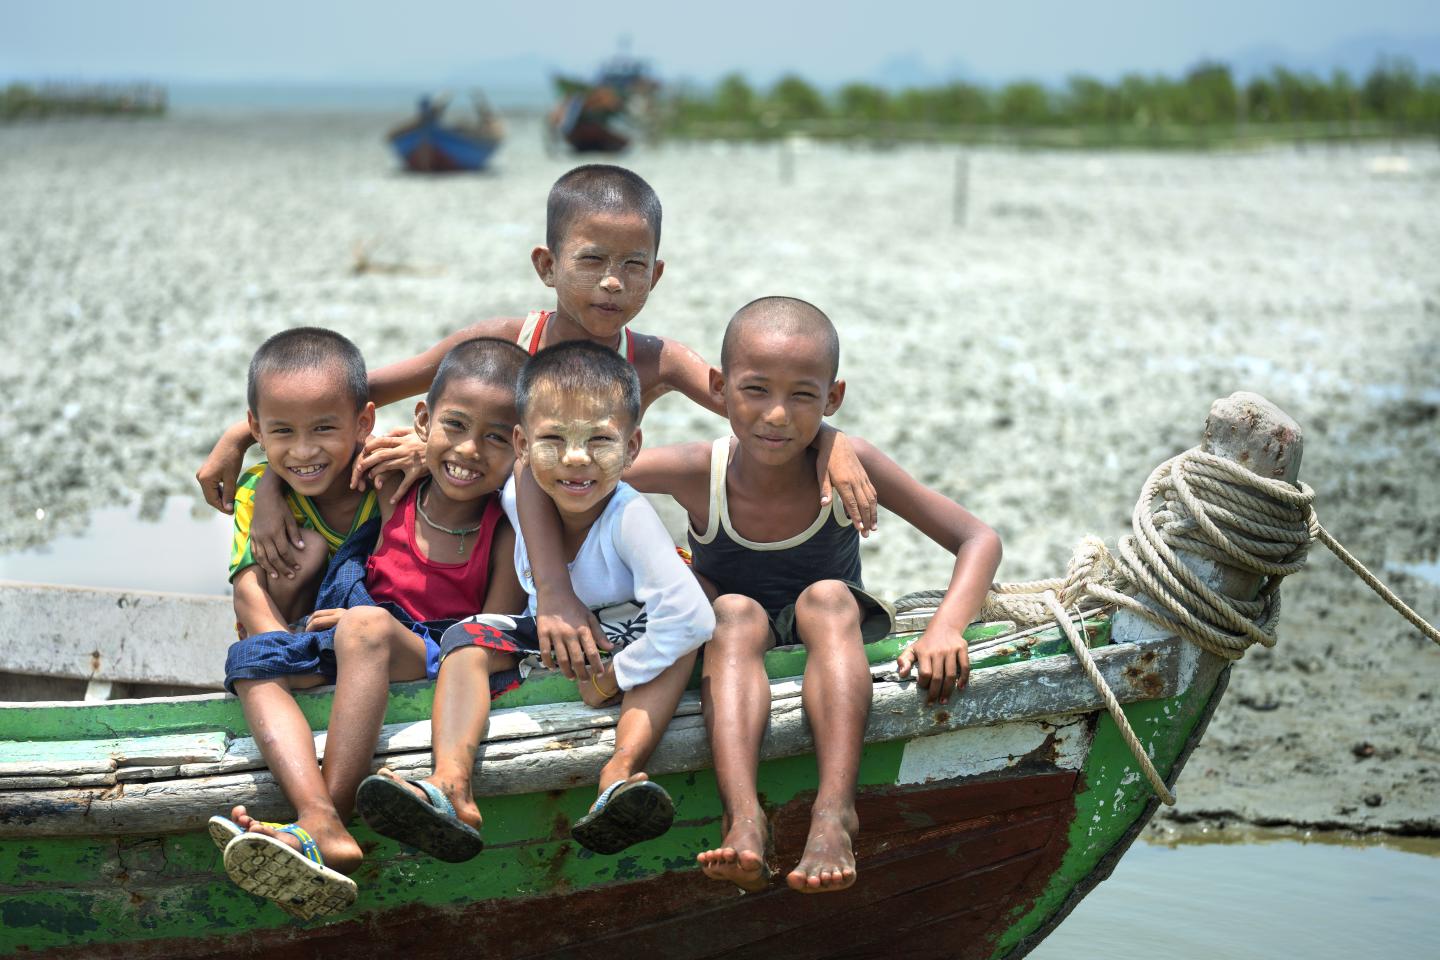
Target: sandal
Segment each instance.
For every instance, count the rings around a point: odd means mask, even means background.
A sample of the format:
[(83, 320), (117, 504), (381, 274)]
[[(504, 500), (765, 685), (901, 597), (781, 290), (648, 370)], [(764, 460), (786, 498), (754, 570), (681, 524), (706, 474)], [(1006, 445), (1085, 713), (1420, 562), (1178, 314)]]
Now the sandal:
[(226, 873), (241, 889), (274, 902), (288, 913), (303, 920), (339, 913), (351, 906), (359, 894), (353, 880), (325, 866), (317, 845), (307, 831), (294, 823), (277, 828), (295, 837), (301, 844), (300, 851), (278, 839), (261, 833), (245, 832), (228, 843), (223, 854)]
[(584, 848), (600, 854), (615, 854), (634, 844), (659, 837), (668, 831), (674, 820), (674, 806), (671, 798), (661, 785), (649, 780), (633, 781), (620, 780), (613, 783), (604, 790), (586, 815), (573, 824), (571, 837)]
[(407, 781), (424, 792), (426, 799), (419, 797), (397, 780), (387, 776), (373, 775), (363, 780), (356, 794), (356, 808), (364, 821), (376, 832), (446, 862), (457, 863), (472, 859), (484, 849), (481, 833), (458, 818), (453, 803), (439, 788), (424, 780)]

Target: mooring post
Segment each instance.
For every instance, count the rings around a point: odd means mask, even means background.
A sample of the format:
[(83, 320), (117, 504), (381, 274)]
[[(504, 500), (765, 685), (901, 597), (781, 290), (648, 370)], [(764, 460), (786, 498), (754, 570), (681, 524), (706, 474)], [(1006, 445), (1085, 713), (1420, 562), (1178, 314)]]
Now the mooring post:
[(787, 135), (781, 138), (779, 149), (779, 176), (782, 184), (789, 185), (793, 183), (794, 177), (794, 149), (791, 135)]
[(954, 226), (960, 227), (965, 225), (968, 212), (969, 162), (968, 155), (962, 151), (957, 154), (955, 166), (955, 174), (954, 193), (952, 211), (952, 222)]
[[(1205, 452), (1230, 460), (1267, 479), (1281, 479), (1293, 484), (1298, 477), (1303, 449), (1302, 430), (1292, 418), (1262, 396), (1247, 392), (1238, 392), (1213, 402), (1205, 427), (1202, 448)], [(1265, 578), (1251, 572), (1182, 550), (1176, 550), (1180, 560), (1216, 592), (1241, 600), (1253, 600)], [(1111, 634), (1115, 643), (1156, 639), (1168, 635), (1168, 631), (1131, 612), (1120, 610), (1113, 616)], [(1151, 503), (1152, 512), (1160, 508), (1163, 503)], [(1138, 598), (1147, 603), (1143, 594)]]

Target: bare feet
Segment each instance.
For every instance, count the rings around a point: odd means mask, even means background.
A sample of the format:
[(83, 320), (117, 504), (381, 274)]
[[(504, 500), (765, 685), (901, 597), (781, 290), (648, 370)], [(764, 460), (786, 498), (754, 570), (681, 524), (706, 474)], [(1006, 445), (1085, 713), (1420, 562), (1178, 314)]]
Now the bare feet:
[[(478, 830), (483, 829), (483, 818), (473, 799), (468, 782), (461, 784), (436, 774), (422, 779), (436, 787), (450, 800), (455, 809), (456, 815), (461, 821)], [(417, 786), (387, 767), (381, 767), (375, 774), (399, 783), (407, 790), (426, 802), (430, 802), (428, 796)]]
[(754, 816), (736, 817), (730, 825), (721, 847), (705, 851), (696, 856), (704, 874), (712, 879), (732, 882), (745, 892), (758, 892), (768, 885), (770, 871), (764, 857), (768, 825), (762, 813)]
[[(349, 874), (359, 867), (363, 859), (363, 851), (355, 840), (336, 818), (310, 820), (303, 817), (295, 822), (307, 831), (314, 840), (327, 867), (343, 874)], [(301, 845), (299, 839), (290, 833), (281, 831), (251, 817), (243, 806), (237, 806), (232, 809), (231, 820), (247, 831), (270, 836), (300, 851)]]
[(855, 882), (856, 874), (852, 835), (858, 828), (858, 820), (852, 808), (841, 812), (813, 811), (809, 837), (801, 861), (787, 876), (787, 883), (794, 891), (805, 893), (833, 892), (847, 888)]

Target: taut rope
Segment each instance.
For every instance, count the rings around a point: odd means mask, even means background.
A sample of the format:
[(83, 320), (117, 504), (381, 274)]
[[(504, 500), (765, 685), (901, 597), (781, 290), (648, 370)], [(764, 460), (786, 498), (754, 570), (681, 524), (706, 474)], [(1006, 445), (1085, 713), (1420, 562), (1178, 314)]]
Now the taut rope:
[[(1317, 539), (1430, 641), (1440, 644), (1440, 633), (1395, 595), (1321, 526), (1313, 509), (1314, 492), (1306, 485), (1260, 477), (1241, 466), (1195, 447), (1163, 463), (1150, 475), (1132, 513), (1132, 532), (1119, 541), (1113, 554), (1098, 537), (1088, 536), (1076, 547), (1063, 578), (994, 585), (979, 615), (986, 620), (1008, 619), (1029, 625), (1055, 619), (1157, 795), (1168, 805), (1176, 801), (1144, 750), (1066, 611), (1089, 599), (1109, 608), (1126, 610), (1221, 657), (1236, 661), (1255, 643), (1273, 647), (1280, 606), (1279, 586), (1284, 577), (1301, 570), (1312, 542)], [(1254, 600), (1239, 600), (1214, 591), (1179, 559), (1178, 549), (1260, 576), (1262, 583)], [(937, 604), (945, 591), (924, 591), (901, 598), (896, 605), (899, 611)]]

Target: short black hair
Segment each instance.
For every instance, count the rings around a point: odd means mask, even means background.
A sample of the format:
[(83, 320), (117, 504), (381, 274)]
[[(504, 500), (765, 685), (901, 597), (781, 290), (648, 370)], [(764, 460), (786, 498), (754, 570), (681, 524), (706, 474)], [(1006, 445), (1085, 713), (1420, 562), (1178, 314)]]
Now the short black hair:
[(504, 387), (514, 393), (520, 372), (529, 357), (525, 349), (512, 341), (489, 337), (480, 337), (464, 341), (450, 348), (442, 358), (426, 397), (427, 407), (433, 412), (446, 387), (457, 379), (473, 380)]
[(654, 249), (658, 253), (661, 235), (662, 207), (657, 194), (643, 178), (628, 169), (608, 164), (588, 164), (577, 167), (560, 177), (551, 188), (547, 202), (546, 245), (553, 253), (558, 250), (572, 224), (579, 216), (596, 211), (638, 213), (651, 229)]
[(801, 299), (781, 296), (770, 296), (751, 301), (735, 313), (727, 326), (722, 343), (721, 358), (722, 372), (728, 373), (733, 353), (740, 338), (747, 329), (757, 327), (789, 336), (799, 335), (811, 338), (830, 361), (830, 382), (834, 382), (838, 374), (840, 351), (838, 334), (832, 322), (819, 308)]
[(638, 425), (641, 411), (641, 393), (639, 379), (632, 365), (612, 349), (587, 341), (569, 341), (546, 348), (535, 354), (523, 367), (519, 377), (516, 400), (518, 413), (523, 423), (533, 393), (542, 384), (551, 386), (566, 394), (589, 396), (612, 394), (628, 416), (631, 427)]
[(362, 354), (353, 342), (339, 333), (319, 327), (298, 327), (276, 334), (265, 341), (252, 357), (247, 376), (247, 400), (250, 412), (258, 416), (260, 381), (270, 374), (335, 368), (357, 411), (364, 407), (368, 400), (369, 390), (367, 370)]

